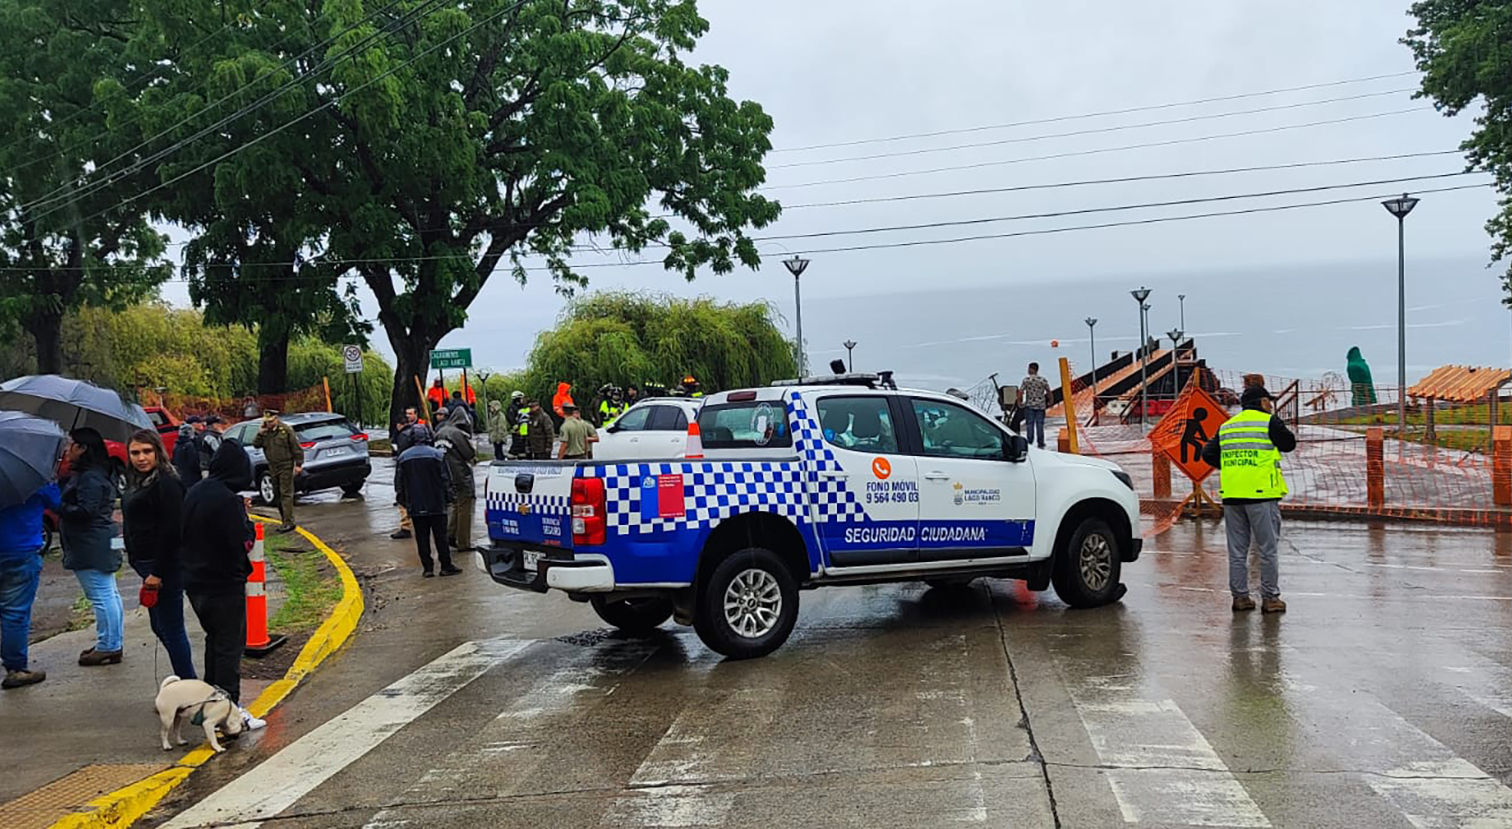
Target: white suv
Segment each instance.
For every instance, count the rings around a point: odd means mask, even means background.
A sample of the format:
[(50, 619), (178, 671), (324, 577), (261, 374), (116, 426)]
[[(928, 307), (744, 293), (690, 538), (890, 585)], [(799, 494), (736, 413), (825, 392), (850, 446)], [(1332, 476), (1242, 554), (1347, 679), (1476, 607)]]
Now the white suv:
[(689, 421), (695, 421), (703, 400), (697, 398), (649, 398), (638, 402), (625, 411), (610, 427), (598, 429), (600, 440), (592, 447), (593, 460), (658, 459), (679, 459), (685, 457)]

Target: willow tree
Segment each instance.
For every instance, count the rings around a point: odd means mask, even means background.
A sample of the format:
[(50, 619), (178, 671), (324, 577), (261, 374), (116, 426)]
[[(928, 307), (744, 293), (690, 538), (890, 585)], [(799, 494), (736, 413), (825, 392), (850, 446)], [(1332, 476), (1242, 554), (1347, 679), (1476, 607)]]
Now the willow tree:
[(685, 300), (655, 294), (605, 293), (588, 295), (570, 303), (557, 327), (541, 335), (528, 360), (527, 392), (548, 400), (558, 381), (572, 382), (580, 402), (586, 402), (602, 384), (673, 386), (686, 374), (693, 374), (707, 391), (761, 385), (797, 374), (793, 347), (777, 326), (771, 306), (765, 303), (720, 303), (706, 298)]
[(429, 350), (465, 321), (469, 307), (493, 278), (526, 280), (532, 262), (566, 287), (585, 282), (569, 260), (576, 242), (596, 235), (601, 245), (634, 253), (653, 248), (664, 267), (691, 279), (702, 266), (718, 273), (759, 265), (758, 252), (746, 232), (773, 222), (780, 207), (756, 193), (773, 122), (758, 104), (729, 97), (725, 68), (687, 63), (685, 57), (708, 27), (691, 0), (492, 0), (437, 5), (433, 0), (384, 1), (384, 12), (373, 19), (368, 2), (329, 2), (321, 25), (340, 33), (331, 49), (357, 48), (361, 58), (341, 61), (315, 90), (330, 106), (318, 115), (332, 124), (330, 145), (312, 146), (299, 171), (309, 190), (318, 194), (331, 222), (329, 254), (356, 267), (378, 302), (378, 318), (397, 357), (392, 415), (416, 398), (413, 377), (426, 373)]

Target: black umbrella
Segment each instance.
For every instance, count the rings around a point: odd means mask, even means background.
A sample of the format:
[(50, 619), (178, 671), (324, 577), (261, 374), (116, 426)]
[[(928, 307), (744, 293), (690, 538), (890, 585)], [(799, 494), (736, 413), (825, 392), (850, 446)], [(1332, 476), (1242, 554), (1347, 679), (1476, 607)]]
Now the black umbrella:
[(52, 421), (66, 430), (83, 427), (95, 428), (106, 439), (125, 443), (136, 430), (155, 428), (141, 406), (125, 401), (117, 392), (98, 387), (84, 381), (53, 375), (38, 375), (15, 378), (0, 384), (0, 409), (28, 413)]
[(0, 411), (0, 509), (20, 504), (48, 483), (55, 480), (59, 457), (66, 437), (59, 427), (51, 421), (14, 411)]

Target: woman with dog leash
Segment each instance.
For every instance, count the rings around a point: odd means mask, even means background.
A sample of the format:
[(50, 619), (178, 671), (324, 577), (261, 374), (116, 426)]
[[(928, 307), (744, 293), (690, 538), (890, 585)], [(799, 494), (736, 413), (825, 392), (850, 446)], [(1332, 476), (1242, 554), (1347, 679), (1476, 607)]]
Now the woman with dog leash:
[(65, 454), (72, 474), (61, 495), (61, 534), (64, 567), (73, 571), (94, 611), (97, 639), (96, 646), (81, 653), (78, 664), (85, 666), (119, 664), (122, 660), (123, 634), (123, 610), (115, 575), (121, 564), (121, 553), (113, 516), (117, 491), (108, 471), (109, 457), (103, 438), (95, 429), (84, 427), (69, 432), (70, 442)]
[(127, 488), (122, 500), (123, 532), (128, 562), (143, 580), (142, 603), (148, 610), (152, 630), (167, 651), (174, 674), (183, 679), (197, 679), (184, 621), (183, 592), (178, 563), (184, 489), (156, 431), (144, 429), (132, 434), (127, 447), (130, 466), (127, 472)]

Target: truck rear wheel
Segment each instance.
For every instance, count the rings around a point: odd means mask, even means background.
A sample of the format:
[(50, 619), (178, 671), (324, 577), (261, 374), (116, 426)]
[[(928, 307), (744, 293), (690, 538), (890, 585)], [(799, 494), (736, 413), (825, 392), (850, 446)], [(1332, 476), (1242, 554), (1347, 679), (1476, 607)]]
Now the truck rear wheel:
[(787, 640), (795, 624), (798, 611), (798, 587), (796, 579), (777, 554), (764, 548), (751, 547), (732, 554), (717, 565), (700, 591), (694, 617), (694, 627), (700, 638), (709, 648), (731, 659), (744, 659), (764, 656), (774, 651)]
[(1122, 594), (1119, 583), (1121, 563), (1117, 538), (1107, 523), (1100, 518), (1085, 518), (1073, 531), (1065, 548), (1057, 551), (1052, 573), (1052, 581), (1056, 594), (1067, 604), (1076, 608), (1089, 608), (1108, 604)]
[(592, 608), (603, 621), (631, 636), (646, 636), (672, 616), (674, 608), (671, 599), (659, 598), (616, 599), (612, 597), (594, 597), (591, 601)]

